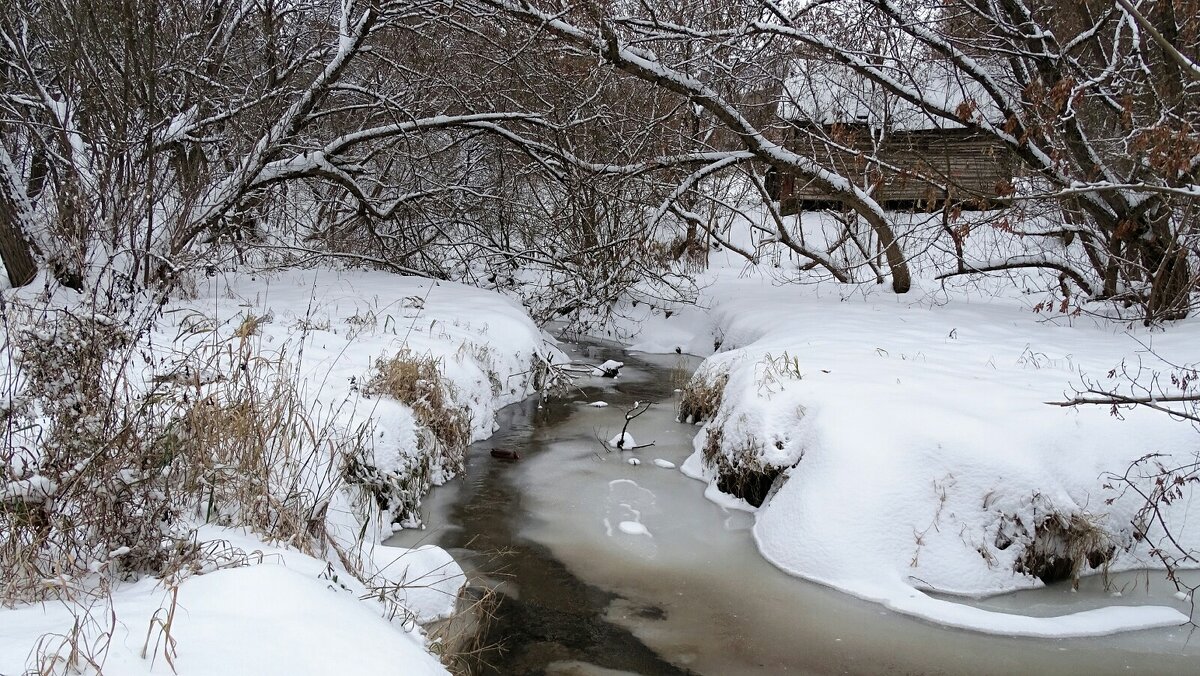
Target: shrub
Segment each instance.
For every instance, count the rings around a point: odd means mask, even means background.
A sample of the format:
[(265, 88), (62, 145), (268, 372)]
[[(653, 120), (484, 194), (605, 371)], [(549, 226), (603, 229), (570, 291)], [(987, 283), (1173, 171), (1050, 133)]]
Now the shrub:
[(729, 377), (728, 367), (717, 367), (717, 368), (699, 371), (695, 374), (683, 389), (679, 405), (679, 418), (681, 422), (696, 422), (713, 418), (720, 407)]
[(471, 418), (468, 408), (455, 404), (456, 390), (442, 374), (440, 359), (403, 349), (392, 357), (377, 362), (363, 389), (365, 394), (388, 396), (409, 406), (419, 426), (416, 453), (402, 459), (403, 467), (380, 468), (367, 448), (345, 456), (341, 475), (349, 483), (357, 486), (373, 499), (380, 510), (391, 513), (394, 523), (416, 523), (421, 498), (438, 478), (460, 472), (464, 464), (466, 450), (471, 441)]
[(756, 507), (761, 506), (781, 473), (781, 468), (765, 464), (762, 460), (762, 448), (752, 439), (745, 440), (739, 447), (725, 450), (724, 431), (720, 425), (712, 425), (707, 430), (702, 455), (705, 465), (717, 473), (717, 486), (720, 491), (742, 499)]

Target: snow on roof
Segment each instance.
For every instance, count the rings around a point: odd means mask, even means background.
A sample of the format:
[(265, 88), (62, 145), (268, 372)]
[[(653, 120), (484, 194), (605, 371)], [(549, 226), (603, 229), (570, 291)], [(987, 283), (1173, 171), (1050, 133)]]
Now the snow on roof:
[[(784, 120), (809, 120), (821, 125), (858, 122), (901, 130), (950, 129), (964, 127), (960, 123), (932, 114), (859, 74), (846, 65), (806, 58), (793, 64), (793, 74), (784, 84), (778, 115)], [(982, 87), (943, 61), (928, 61), (913, 63), (891, 61), (880, 66), (901, 86), (936, 105), (955, 112), (963, 104), (972, 101), (980, 113), (996, 121), (1000, 114)]]

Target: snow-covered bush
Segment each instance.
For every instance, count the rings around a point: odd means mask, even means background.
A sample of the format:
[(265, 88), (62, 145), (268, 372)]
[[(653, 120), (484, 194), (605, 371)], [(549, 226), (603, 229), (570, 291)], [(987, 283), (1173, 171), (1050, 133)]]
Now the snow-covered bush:
[(729, 377), (727, 363), (714, 368), (702, 369), (696, 372), (683, 388), (679, 404), (679, 421), (691, 423), (712, 419), (720, 407), (725, 387)]
[(472, 423), (470, 409), (458, 403), (455, 387), (443, 374), (440, 359), (430, 354), (417, 354), (405, 348), (389, 358), (377, 361), (363, 388), (364, 395), (389, 397), (408, 406), (418, 426), (417, 453), (401, 457), (397, 466), (381, 463), (369, 447), (362, 447), (344, 457), (341, 473), (346, 482), (359, 488), (372, 498), (380, 510), (398, 523), (416, 523), (421, 498), (431, 486), (440, 484), (462, 470), (467, 446), (471, 443)]
[(325, 512), (340, 483), (334, 459), (359, 453), (364, 441), (363, 428), (343, 431), (304, 403), (296, 379), (285, 363), (258, 355), (243, 336), (203, 342), (195, 351), (156, 363), (133, 332), (116, 327), (133, 325), (114, 308), (101, 313), (94, 304), (67, 308), (38, 308), (10, 302), (6, 309), (8, 369), (3, 382), (8, 387), (0, 458), (4, 471), (0, 507), (0, 567), (4, 568), (3, 597), (9, 603), (43, 599), (76, 584), (87, 587), (142, 574), (161, 575), (202, 566), (207, 557), (191, 536), (197, 523), (249, 526), (267, 540), (285, 541), (304, 551), (317, 551), (327, 542)]

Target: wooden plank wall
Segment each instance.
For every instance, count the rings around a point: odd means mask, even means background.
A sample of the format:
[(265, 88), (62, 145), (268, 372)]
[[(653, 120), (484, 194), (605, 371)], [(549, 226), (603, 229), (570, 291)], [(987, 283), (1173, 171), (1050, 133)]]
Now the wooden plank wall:
[[(826, 145), (799, 130), (791, 145), (798, 151), (810, 153), (822, 163), (851, 178), (860, 186), (876, 185), (882, 177), (882, 185), (876, 188), (876, 199), (887, 208), (906, 209), (939, 208), (947, 199), (966, 208), (986, 208), (996, 197), (1003, 196), (1010, 186), (1016, 164), (1005, 147), (990, 137), (963, 129), (936, 129), (892, 132), (876, 147), (865, 128), (838, 125), (824, 130), (841, 146), (855, 151), (830, 151)], [(829, 208), (832, 204), (829, 195), (817, 186), (799, 177), (784, 176), (780, 182), (781, 206), (787, 214), (803, 208)], [(896, 166), (899, 170), (884, 169), (867, 158), (876, 154), (882, 162)]]

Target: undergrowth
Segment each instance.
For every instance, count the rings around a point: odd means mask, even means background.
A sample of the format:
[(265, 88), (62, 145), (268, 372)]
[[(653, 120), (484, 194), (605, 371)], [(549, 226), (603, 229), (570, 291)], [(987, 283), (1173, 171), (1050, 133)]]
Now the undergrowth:
[(109, 313), (11, 307), (6, 307), (7, 403), (2, 415), (3, 486), (0, 495), (0, 566), (5, 570), (0, 599), (8, 605), (60, 597), (69, 589), (104, 585), (113, 580), (172, 573), (203, 558), (191, 537), (195, 523), (249, 526), (267, 540), (284, 542), (312, 554), (325, 545), (325, 512), (340, 483), (332, 458), (356, 453), (366, 442), (364, 430), (342, 431), (320, 412), (308, 409), (299, 392), (297, 380), (282, 357), (263, 357), (250, 345), (244, 322), (229, 340), (203, 341), (191, 351), (154, 365)]
[(717, 486), (720, 491), (742, 499), (756, 507), (761, 506), (781, 472), (781, 468), (763, 463), (763, 448), (755, 441), (749, 438), (733, 449), (726, 449), (724, 430), (721, 425), (710, 425), (706, 431), (705, 443), (702, 450), (704, 464), (717, 473)]
[(720, 407), (729, 377), (728, 365), (697, 371), (684, 387), (681, 396), (679, 406), (679, 421), (691, 423), (712, 419)]
[(392, 514), (393, 522), (404, 524), (417, 523), (420, 500), (430, 487), (461, 471), (464, 465), (466, 450), (471, 441), (472, 422), (469, 408), (455, 403), (456, 391), (452, 383), (443, 375), (441, 360), (428, 354), (417, 354), (405, 348), (389, 358), (376, 362), (362, 392), (369, 396), (386, 396), (405, 404), (410, 408), (417, 423), (417, 453), (399, 458), (399, 467), (380, 467), (370, 450), (365, 448), (345, 456), (342, 465), (342, 477), (368, 495), (381, 511)]

